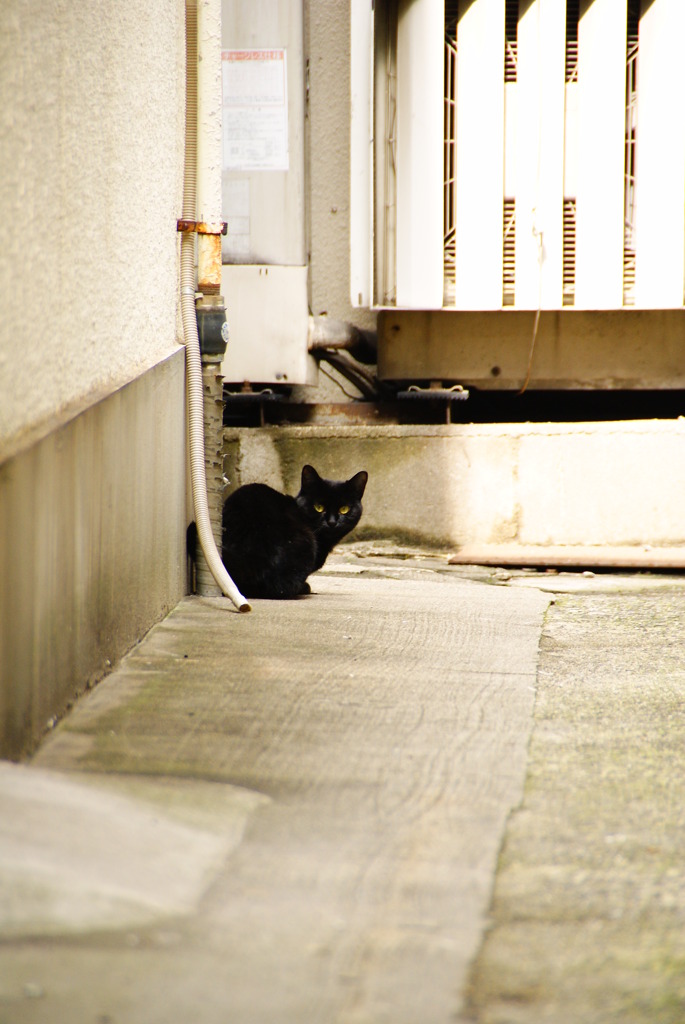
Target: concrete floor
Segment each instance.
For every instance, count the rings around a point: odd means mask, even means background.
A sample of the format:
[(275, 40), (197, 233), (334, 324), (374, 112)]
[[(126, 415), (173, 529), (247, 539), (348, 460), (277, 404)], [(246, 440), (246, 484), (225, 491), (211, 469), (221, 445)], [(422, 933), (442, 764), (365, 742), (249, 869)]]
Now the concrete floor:
[(681, 712), (685, 687), (685, 578), (673, 576), (550, 574), (451, 566), (440, 556), (385, 557), (369, 545), (355, 545), (334, 556), (313, 581), (313, 596), (294, 602), (256, 602), (252, 615), (238, 615), (223, 601), (188, 597), (48, 736), (30, 765), (0, 765), (0, 1024), (176, 1024), (382, 1024), (679, 1022), (685, 1019), (685, 891), (680, 853), (685, 839), (685, 721)]

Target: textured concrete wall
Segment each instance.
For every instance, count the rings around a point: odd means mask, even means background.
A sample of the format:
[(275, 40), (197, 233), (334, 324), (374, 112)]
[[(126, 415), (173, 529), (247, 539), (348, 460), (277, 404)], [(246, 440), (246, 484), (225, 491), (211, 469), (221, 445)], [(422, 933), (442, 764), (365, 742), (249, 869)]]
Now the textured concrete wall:
[(356, 535), (455, 548), (465, 545), (682, 545), (685, 541), (685, 479), (679, 469), (685, 462), (685, 419), (673, 421), (640, 421), (606, 423), (343, 427), (280, 427), (256, 431), (247, 428), (226, 430), (227, 474), (233, 487), (258, 479), (296, 494), (302, 465), (309, 462), (328, 478), (348, 477), (362, 468), (370, 473), (364, 499), (364, 517)]
[(0, 756), (17, 758), (33, 748), (53, 716), (59, 716), (78, 694), (105, 674), (111, 665), (184, 595), (186, 588), (184, 414), (184, 352), (178, 351), (123, 387), (47, 433), (45, 437), (0, 465)]
[(183, 161), (185, 7), (182, 0), (117, 0), (116, 4), (64, 3), (59, 0), (4, 0), (0, 7), (0, 153), (0, 281), (2, 308), (0, 332), (0, 457), (24, 431), (104, 388), (119, 386), (172, 350), (177, 340), (177, 243), (175, 223), (180, 213)]

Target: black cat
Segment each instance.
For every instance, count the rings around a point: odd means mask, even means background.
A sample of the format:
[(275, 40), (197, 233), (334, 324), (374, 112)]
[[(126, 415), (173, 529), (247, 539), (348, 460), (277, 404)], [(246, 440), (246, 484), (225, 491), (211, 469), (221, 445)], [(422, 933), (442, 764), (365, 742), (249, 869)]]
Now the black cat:
[(300, 493), (295, 497), (283, 494), (264, 484), (255, 483), (242, 486), (227, 498), (223, 508), (222, 527), (223, 531), (222, 558), (228, 572), (241, 592), (247, 597), (282, 599), (294, 598), (312, 592), (306, 578), (323, 565), (332, 548), (358, 524), (362, 513), (361, 499), (368, 479), (367, 471), (360, 471), (348, 481), (333, 481), (322, 479), (313, 467), (305, 465), (302, 472)]

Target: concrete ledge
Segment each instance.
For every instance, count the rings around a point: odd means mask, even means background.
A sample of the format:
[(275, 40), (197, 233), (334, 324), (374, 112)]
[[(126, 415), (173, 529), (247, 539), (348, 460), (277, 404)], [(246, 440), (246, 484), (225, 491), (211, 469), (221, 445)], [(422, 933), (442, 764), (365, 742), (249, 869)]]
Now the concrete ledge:
[(76, 695), (97, 679), (183, 596), (186, 588), (185, 527), (184, 351), (180, 349), (123, 387), (55, 426), (50, 432), (0, 463), (0, 756), (17, 759), (35, 746), (52, 717), (61, 714)]
[(347, 476), (362, 468), (371, 474), (364, 500), (364, 518), (354, 538), (374, 537), (454, 549), (467, 545), (603, 546), (678, 547), (685, 544), (685, 419), (561, 424), (556, 423), (431, 426), (303, 426), (227, 429), (225, 433), (226, 471), (232, 488), (257, 479), (295, 494), (302, 464), (310, 461), (322, 474), (333, 478)]

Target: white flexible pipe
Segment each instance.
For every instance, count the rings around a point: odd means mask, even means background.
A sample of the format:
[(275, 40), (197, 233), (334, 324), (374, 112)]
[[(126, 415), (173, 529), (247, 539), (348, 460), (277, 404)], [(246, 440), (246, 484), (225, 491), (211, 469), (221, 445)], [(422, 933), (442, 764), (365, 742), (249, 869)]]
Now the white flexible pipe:
[[(199, 541), (209, 568), (220, 589), (242, 613), (252, 608), (228, 574), (218, 552), (211, 527), (207, 497), (203, 412), (203, 382), (196, 313), (195, 234), (184, 230), (182, 234), (180, 275), (181, 293), (181, 308), (186, 358), (189, 430), (189, 450), (194, 511)], [(195, 3), (187, 3), (186, 8), (186, 115), (183, 211), (183, 220), (196, 220), (197, 168), (197, 9)]]

